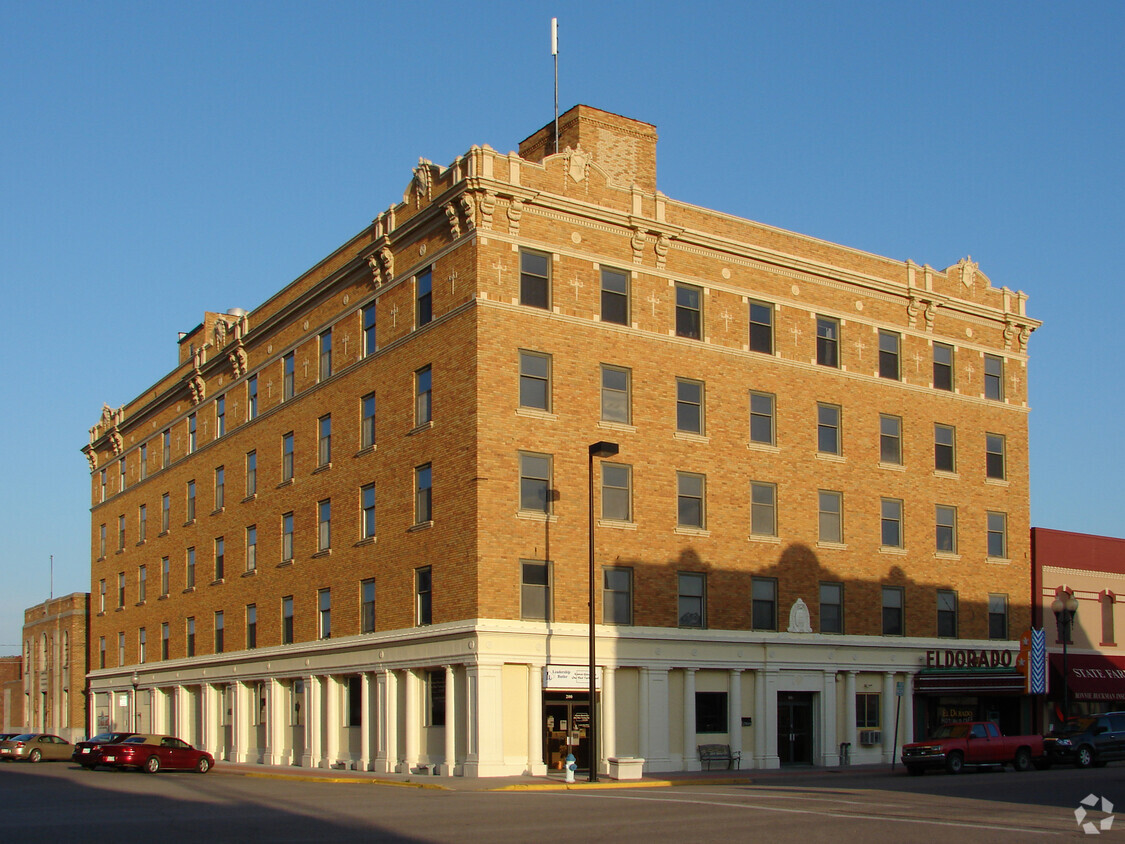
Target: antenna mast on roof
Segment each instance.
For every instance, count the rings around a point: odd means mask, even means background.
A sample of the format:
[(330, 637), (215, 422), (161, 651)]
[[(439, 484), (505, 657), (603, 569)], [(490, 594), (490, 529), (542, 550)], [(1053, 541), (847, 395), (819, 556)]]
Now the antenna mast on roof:
[(554, 149), (555, 154), (559, 153), (558, 114), (558, 33), (557, 18), (552, 18), (551, 23), (551, 53), (554, 58)]

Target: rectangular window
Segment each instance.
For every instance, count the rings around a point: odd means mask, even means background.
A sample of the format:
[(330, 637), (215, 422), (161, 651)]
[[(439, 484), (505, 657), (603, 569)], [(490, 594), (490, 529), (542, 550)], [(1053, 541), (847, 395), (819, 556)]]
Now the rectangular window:
[(819, 532), (819, 542), (843, 543), (842, 524), (842, 493), (833, 491), (819, 490), (818, 495), (819, 514), (818, 518)]
[(246, 606), (246, 649), (252, 649), (256, 648), (256, 628), (257, 624), (256, 613), (256, 604), (250, 604)]
[(188, 418), (188, 454), (196, 452), (197, 442), (197, 418), (195, 413), (191, 413)]
[(1007, 517), (1005, 513), (988, 511), (987, 516), (987, 551), (989, 557), (1004, 559), (1008, 557), (1006, 540), (1007, 528)]
[(773, 394), (754, 392), (750, 392), (750, 442), (771, 446), (775, 445), (775, 398)]
[(257, 418), (258, 414), (258, 375), (253, 375), (248, 379), (247, 386), (247, 420), (249, 421)]
[(126, 576), (124, 572), (120, 572), (118, 575), (118, 607), (124, 607), (125, 603), (126, 589)]
[(988, 616), (989, 638), (995, 640), (1004, 640), (1008, 638), (1008, 596), (1001, 594), (990, 594), (988, 601)]
[(294, 353), (290, 352), (283, 357), (283, 401), (292, 399), (295, 393), (295, 360)]
[(900, 380), (900, 349), (901, 339), (899, 334), (883, 331), (878, 331), (879, 359), (879, 377), (895, 380)]
[(903, 512), (903, 502), (898, 499), (882, 498), (881, 503), (881, 543), (882, 547), (899, 548), (903, 547), (903, 530), (902, 526)]
[(169, 429), (162, 432), (162, 468), (167, 468), (171, 462), (171, 434)]
[(327, 551), (331, 546), (331, 503), (329, 498), (318, 502), (318, 551)]
[(956, 471), (955, 450), (955, 427), (936, 423), (934, 427), (935, 447), (935, 471), (952, 472)]
[(289, 562), (293, 560), (294, 546), (294, 517), (291, 511), (282, 515), (282, 523), (281, 562)]
[(749, 350), (767, 354), (773, 354), (773, 306), (767, 303), (750, 301), (749, 306)]
[(629, 278), (627, 274), (617, 270), (602, 268), (601, 273), (601, 321), (625, 325), (629, 325)]
[(138, 510), (138, 541), (142, 543), (146, 541), (147, 535), (147, 506), (144, 504), (140, 504)]
[(682, 627), (701, 628), (705, 627), (705, 588), (706, 576), (702, 574), (680, 572), (678, 576), (678, 626)]
[(697, 691), (695, 695), (695, 707), (696, 717), (695, 730), (697, 734), (718, 734), (727, 733), (729, 729), (728, 710), (728, 692)]
[(421, 327), (432, 321), (432, 268), (427, 268), (417, 275), (415, 283), (416, 301), (416, 327)]
[(123, 551), (125, 546), (126, 536), (126, 520), (124, 514), (118, 516), (118, 551)]
[(292, 644), (294, 641), (294, 602), (292, 596), (287, 596), (282, 599), (282, 623), (281, 638), (282, 644)]
[(361, 448), (369, 448), (375, 445), (375, 425), (376, 403), (374, 393), (369, 393), (361, 398)]
[(752, 578), (752, 629), (757, 630), (777, 630), (777, 580), (772, 578)]
[(901, 587), (893, 587), (883, 586), (882, 591), (882, 635), (904, 636), (903, 617), (903, 591)]
[(632, 569), (621, 567), (604, 567), (603, 572), (603, 624), (632, 625)]
[(140, 565), (138, 571), (138, 602), (143, 604), (146, 600), (147, 594), (147, 567), (144, 565)]
[(1103, 592), (1099, 598), (1101, 613), (1101, 645), (1115, 645), (1114, 613), (1115, 595), (1110, 592)]
[(195, 587), (195, 547), (186, 549), (185, 566), (185, 588), (192, 589)]
[(817, 356), (817, 364), (835, 368), (839, 368), (839, 344), (840, 326), (838, 320), (817, 316), (816, 350)]
[(520, 300), (521, 304), (546, 309), (550, 307), (550, 256), (541, 253), (526, 251), (521, 251)]
[(169, 659), (170, 626), (168, 622), (163, 622), (161, 625), (161, 660), (165, 661)]
[(678, 526), (683, 527), (701, 529), (705, 528), (705, 476), (701, 474), (677, 472), (678, 506)]
[(376, 526), (375, 515), (375, 484), (370, 484), (361, 488), (361, 539), (374, 539)]
[(885, 464), (902, 465), (902, 420), (897, 416), (880, 415), (880, 462)]
[(601, 369), (601, 420), (629, 424), (631, 420), (631, 370), (602, 364)]
[(363, 679), (359, 674), (347, 677), (346, 727), (362, 727), (364, 717), (363, 708)]
[(702, 289), (696, 286), (676, 283), (675, 287), (676, 295), (675, 328), (676, 336), (694, 339), (702, 339)]
[(529, 561), (521, 561), (521, 619), (526, 620), (551, 621), (551, 599), (550, 566), (549, 562)]
[(292, 431), (283, 435), (282, 474), (282, 483), (293, 479), (294, 474), (294, 435)]
[(551, 359), (549, 355), (520, 350), (519, 355), (520, 378), (519, 383), (519, 403), (521, 407), (550, 411), (550, 379)]
[(362, 314), (363, 320), (364, 346), (364, 352), (365, 356), (371, 355), (377, 350), (376, 335), (376, 307), (375, 303), (371, 303), (363, 308)]
[(217, 511), (224, 509), (225, 499), (225, 468), (221, 466), (215, 469), (214, 478), (214, 509)]
[(935, 550), (944, 553), (956, 553), (957, 545), (956, 516), (957, 512), (955, 507), (943, 505), (935, 505), (935, 523), (936, 527)]
[(217, 537), (214, 541), (214, 578), (217, 582), (223, 580), (225, 575), (225, 542), (223, 537)]
[(185, 634), (186, 656), (191, 657), (195, 655), (195, 621), (194, 617), (188, 617), (185, 623)]
[(1004, 362), (1001, 357), (987, 354), (984, 357), (984, 393), (986, 399), (997, 400), (1004, 400), (1003, 384), (1004, 374)]
[(99, 612), (103, 614), (106, 610), (106, 602), (107, 586), (105, 578), (99, 581)]
[(107, 478), (107, 470), (103, 468), (100, 472), (100, 496), (99, 501), (104, 502), (106, 498)]
[(106, 524), (99, 525), (99, 559), (106, 557)]
[(446, 674), (444, 670), (432, 670), (426, 672), (426, 726), (441, 727), (446, 726)]
[(256, 571), (256, 538), (257, 536), (256, 525), (251, 525), (246, 528), (246, 571)]
[(141, 480), (147, 478), (147, 474), (148, 452), (147, 443), (143, 443), (140, 447), (140, 455), (139, 476)]
[(170, 591), (170, 557), (163, 557), (161, 560), (161, 596), (167, 596)]
[(219, 654), (224, 653), (225, 643), (225, 624), (223, 611), (216, 611), (214, 614), (214, 653)]
[(841, 410), (837, 405), (817, 404), (818, 415), (818, 451), (822, 453), (839, 455), (841, 451), (840, 422)]
[(225, 435), (225, 396), (218, 396), (215, 402), (216, 424), (215, 434), (216, 438), (221, 437)]
[(863, 729), (878, 729), (880, 725), (880, 693), (856, 693), (856, 727)]
[(326, 588), (318, 590), (318, 625), (319, 637), (323, 639), (330, 638), (331, 634), (331, 590)]
[(103, 670), (106, 666), (106, 641), (104, 635), (99, 638), (99, 668)]
[(422, 524), (432, 521), (433, 516), (432, 505), (432, 464), (427, 463), (415, 468), (415, 524)]
[(432, 624), (432, 569), (429, 565), (415, 570), (416, 614), (416, 623), (419, 627)]
[(937, 590), (937, 636), (947, 638), (956, 638), (958, 634), (958, 597), (957, 592), (950, 590)]
[(246, 454), (246, 496), (249, 497), (256, 495), (256, 451), (251, 451)]
[(331, 415), (325, 415), (318, 420), (318, 466), (328, 466), (331, 462)]
[(954, 390), (954, 354), (952, 346), (934, 342), (933, 347), (933, 388), (948, 391)]
[(119, 632), (118, 637), (118, 662), (119, 666), (125, 665), (125, 632)]
[(127, 488), (126, 477), (126, 464), (125, 459), (123, 456), (119, 462), (119, 491), (123, 491)]
[(415, 371), (415, 427), (432, 422), (432, 366), (427, 366)]
[(704, 431), (704, 382), (678, 378), (676, 382), (677, 394), (677, 430), (702, 435)]
[(632, 522), (631, 501), (631, 466), (627, 465), (601, 462), (602, 478), (602, 519), (624, 522)]
[(520, 453), (520, 511), (547, 514), (551, 512), (552, 466), (552, 458), (548, 455)]
[(196, 514), (195, 507), (196, 499), (195, 480), (187, 481), (186, 490), (186, 522), (191, 524), (195, 519)]
[(986, 477), (991, 479), (1004, 480), (1006, 476), (1006, 437), (999, 434), (986, 433)]
[(328, 378), (332, 375), (333, 367), (332, 352), (333, 338), (332, 329), (330, 328), (319, 334), (318, 380), (322, 381)]
[(772, 537), (777, 536), (777, 486), (771, 483), (752, 482), (750, 486), (751, 498), (751, 520), (750, 531), (752, 535)]
[(843, 616), (843, 583), (821, 582), (819, 588), (820, 632), (840, 634), (844, 633)]
[(370, 633), (375, 632), (375, 579), (362, 580), (360, 585), (361, 601), (361, 611), (360, 616), (362, 633)]

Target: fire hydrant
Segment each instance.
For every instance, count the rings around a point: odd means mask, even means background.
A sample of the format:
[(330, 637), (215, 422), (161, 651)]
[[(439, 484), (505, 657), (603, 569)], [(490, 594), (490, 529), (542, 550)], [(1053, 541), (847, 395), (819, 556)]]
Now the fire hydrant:
[(565, 783), (575, 783), (575, 771), (577, 767), (575, 758), (572, 752), (567, 754), (565, 766)]

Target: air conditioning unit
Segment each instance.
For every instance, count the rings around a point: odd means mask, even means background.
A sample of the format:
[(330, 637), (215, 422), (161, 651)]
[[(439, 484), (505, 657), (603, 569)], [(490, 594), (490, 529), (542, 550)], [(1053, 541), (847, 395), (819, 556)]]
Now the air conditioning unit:
[(881, 731), (877, 730), (864, 730), (859, 733), (860, 746), (875, 746), (882, 743), (882, 738)]

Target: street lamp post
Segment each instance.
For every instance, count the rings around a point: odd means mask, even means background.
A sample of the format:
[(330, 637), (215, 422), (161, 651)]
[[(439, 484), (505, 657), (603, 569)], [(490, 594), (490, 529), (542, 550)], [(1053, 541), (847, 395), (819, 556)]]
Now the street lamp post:
[(132, 724), (134, 731), (139, 731), (139, 716), (137, 696), (139, 681), (139, 674), (134, 670), (131, 679), (133, 693), (132, 696), (133, 724)]
[(590, 715), (589, 746), (589, 782), (597, 782), (598, 742), (596, 691), (595, 583), (594, 513), (594, 489), (593, 466), (595, 457), (601, 458), (612, 457), (619, 453), (618, 443), (599, 441), (589, 446), (588, 476), (589, 480), (589, 593), (588, 597), (589, 607), (589, 703)]
[(1064, 699), (1063, 704), (1063, 718), (1064, 724), (1069, 718), (1069, 680), (1067, 658), (1068, 648), (1074, 617), (1078, 608), (1078, 603), (1072, 593), (1065, 592), (1057, 596), (1050, 606), (1056, 617), (1058, 633), (1062, 641), (1063, 667), (1062, 665)]

